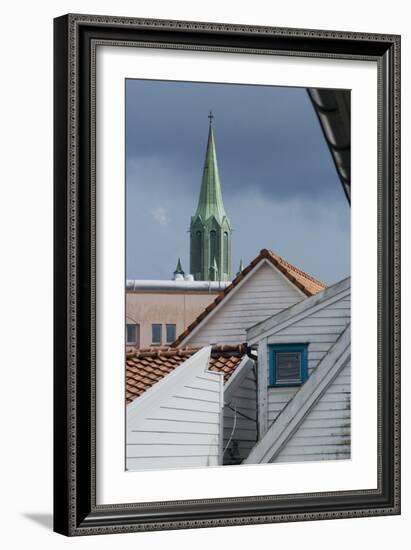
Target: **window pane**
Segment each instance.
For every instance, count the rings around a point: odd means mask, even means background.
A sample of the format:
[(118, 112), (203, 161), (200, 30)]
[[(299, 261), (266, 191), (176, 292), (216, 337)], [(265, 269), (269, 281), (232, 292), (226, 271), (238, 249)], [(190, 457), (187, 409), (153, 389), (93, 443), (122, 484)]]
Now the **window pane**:
[(166, 333), (167, 343), (173, 343), (176, 338), (176, 325), (174, 324), (167, 324), (166, 327)]
[(212, 266), (215, 258), (217, 261), (217, 237), (216, 232), (217, 231), (213, 230), (210, 233), (210, 266)]
[(126, 327), (127, 328), (126, 333), (126, 343), (129, 344), (136, 344), (137, 342), (137, 325), (133, 324), (127, 324)]
[(152, 343), (155, 344), (161, 344), (161, 339), (162, 325), (160, 324), (153, 324), (152, 327)]
[(228, 274), (229, 272), (229, 260), (228, 241), (228, 233), (224, 232), (223, 242), (224, 258), (224, 273)]
[(203, 269), (202, 246), (202, 235), (201, 231), (197, 231), (194, 242), (193, 259), (193, 274), (200, 273)]
[(282, 382), (301, 382), (301, 352), (276, 352), (276, 381), (281, 383)]

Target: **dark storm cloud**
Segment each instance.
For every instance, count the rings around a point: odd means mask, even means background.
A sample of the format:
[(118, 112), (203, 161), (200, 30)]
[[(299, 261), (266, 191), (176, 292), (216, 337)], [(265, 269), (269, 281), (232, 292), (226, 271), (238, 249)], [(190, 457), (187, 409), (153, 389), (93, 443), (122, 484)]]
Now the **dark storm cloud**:
[(202, 166), (207, 135), (208, 113), (211, 108), (215, 116), (214, 127), (221, 175), (225, 191), (239, 195), (248, 187), (258, 187), (266, 196), (276, 200), (280, 198), (305, 195), (311, 197), (321, 196), (325, 193), (339, 195), (338, 179), (329, 153), (305, 89), (255, 86), (178, 83), (130, 80), (127, 84), (127, 159), (152, 156), (164, 159), (165, 163), (180, 165), (183, 170), (194, 177), (190, 189), (196, 193)]
[(201, 180), (208, 129), (208, 111), (214, 112), (214, 130), (225, 206), (233, 226), (233, 268), (234, 274), (241, 257), (246, 262), (256, 256), (262, 247), (272, 248), (303, 269), (327, 282), (339, 280), (349, 273), (349, 209), (317, 119), (305, 89), (256, 86), (208, 84), (128, 80), (126, 91), (127, 229), (127, 276), (131, 278), (169, 278), (179, 255), (188, 269), (188, 231), (190, 216), (195, 212)]

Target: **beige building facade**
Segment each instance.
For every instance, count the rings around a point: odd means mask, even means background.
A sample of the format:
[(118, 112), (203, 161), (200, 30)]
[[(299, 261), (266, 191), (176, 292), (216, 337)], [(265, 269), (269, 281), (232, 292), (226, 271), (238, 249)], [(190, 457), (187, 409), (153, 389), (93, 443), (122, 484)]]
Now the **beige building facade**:
[(152, 346), (161, 346), (170, 345), (198, 316), (228, 286), (229, 282), (221, 282), (182, 280), (161, 281), (157, 280), (128, 280), (126, 287), (126, 346), (145, 348)]

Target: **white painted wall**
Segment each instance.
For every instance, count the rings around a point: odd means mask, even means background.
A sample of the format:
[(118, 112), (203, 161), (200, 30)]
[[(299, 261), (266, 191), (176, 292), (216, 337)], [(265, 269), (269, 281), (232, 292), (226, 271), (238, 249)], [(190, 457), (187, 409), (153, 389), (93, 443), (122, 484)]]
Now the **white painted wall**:
[[(317, 305), (300, 315), (296, 317), (294, 321), (266, 338), (266, 344), (262, 340), (261, 345), (265, 347), (265, 353), (267, 357), (267, 369), (269, 364), (269, 345), (284, 343), (308, 343), (308, 361), (309, 375), (314, 370), (336, 341), (350, 320), (350, 289), (348, 288), (337, 295)], [(284, 388), (267, 387), (267, 410), (268, 426), (272, 424), (278, 415), (298, 390), (298, 387)]]
[(139, 470), (215, 466), (221, 463), (222, 437), (223, 374), (208, 371), (210, 347), (205, 347), (127, 406), (126, 465), (127, 470)]
[[(351, 332), (349, 324), (341, 334), (336, 342), (311, 374), (307, 380), (290, 400), (253, 449), (246, 461), (249, 464), (271, 462), (276, 462), (279, 454), (289, 443), (294, 448), (287, 452), (284, 461), (290, 456), (293, 462), (297, 461), (333, 458), (345, 458), (349, 452), (350, 441), (345, 432), (345, 436), (334, 434), (334, 425), (328, 425), (329, 418), (343, 418), (344, 430), (349, 433), (350, 413), (350, 391), (336, 397), (328, 392), (338, 377), (345, 369), (349, 363), (351, 350)], [(294, 443), (294, 436), (303, 423), (312, 412), (318, 422), (320, 430), (303, 434), (304, 440)], [(336, 393), (341, 394), (338, 383)], [(345, 456), (339, 456), (342, 448)], [(327, 420), (326, 424), (322, 424), (323, 419)], [(332, 444), (334, 449), (329, 449)]]
[(248, 275), (219, 305), (205, 320), (203, 324), (196, 329), (185, 339), (183, 343), (198, 347), (210, 344), (238, 344), (246, 341), (246, 329), (280, 311), (304, 299), (305, 295), (299, 290), (278, 270), (267, 261), (263, 260)]
[[(269, 387), (269, 353), (270, 345), (289, 343), (308, 343), (308, 360), (309, 378), (316, 370), (318, 365), (333, 352), (334, 346), (350, 322), (350, 280), (347, 279), (311, 298), (249, 330), (248, 334), (249, 342), (258, 343), (260, 392), (259, 406), (260, 428), (260, 438), (267, 432), (288, 404), (298, 399), (301, 387)], [(314, 402), (304, 422), (285, 444), (275, 459), (282, 462), (350, 458), (350, 364), (348, 363), (338, 377), (325, 391), (318, 403)]]

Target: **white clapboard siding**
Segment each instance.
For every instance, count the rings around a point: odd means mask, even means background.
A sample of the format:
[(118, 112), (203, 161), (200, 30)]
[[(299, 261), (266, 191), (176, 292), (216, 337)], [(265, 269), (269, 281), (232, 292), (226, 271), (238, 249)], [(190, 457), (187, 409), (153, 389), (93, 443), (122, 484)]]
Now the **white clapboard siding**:
[(280, 272), (268, 262), (264, 260), (250, 272), (248, 276), (234, 289), (224, 299), (216, 309), (207, 316), (201, 324), (188, 335), (182, 344), (197, 347), (212, 344), (238, 344), (246, 341), (246, 329), (251, 326), (284, 309), (300, 301), (305, 298), (304, 294), (299, 290)]
[[(314, 406), (291, 438), (282, 449), (275, 460), (279, 462), (292, 462), (312, 460), (349, 459), (351, 451), (350, 440), (350, 393), (340, 391), (344, 387), (339, 381), (341, 377), (346, 378), (350, 372), (350, 363), (348, 363), (340, 374)], [(312, 423), (311, 420), (318, 420), (318, 414), (323, 415), (328, 419), (327, 425), (322, 422)], [(334, 400), (337, 396), (339, 399), (338, 403)]]
[[(308, 343), (308, 366), (310, 375), (329, 351), (350, 321), (350, 290), (348, 286), (331, 299), (320, 302), (316, 301), (312, 313), (309, 309), (298, 315), (295, 320), (290, 322), (283, 329), (273, 332), (267, 339), (267, 344), (292, 343)], [(285, 406), (298, 390), (298, 387), (292, 388), (269, 388), (267, 409), (268, 419), (268, 425), (272, 424)], [(329, 410), (338, 409), (338, 404)], [(322, 411), (320, 406), (317, 412)], [(267, 355), (270, 349), (267, 348)]]
[[(217, 464), (216, 457), (210, 456), (205, 457), (201, 453), (200, 455), (180, 456), (167, 456), (167, 465), (165, 466), (164, 457), (160, 457), (154, 456), (150, 457), (130, 458), (127, 459), (127, 469), (130, 471), (138, 471), (150, 469), (153, 470), (173, 469), (194, 468), (202, 468), (206, 466), (214, 466)], [(149, 464), (149, 469), (146, 465)]]
[(349, 317), (350, 305), (350, 282), (348, 278), (296, 304), (288, 309), (278, 313), (249, 328), (247, 332), (247, 339), (248, 343), (253, 344), (270, 335), (277, 334), (291, 326), (296, 326), (297, 323), (302, 322), (301, 326), (307, 326), (307, 319), (312, 317), (314, 319), (323, 319), (329, 317)]
[[(293, 461), (299, 460), (299, 456), (306, 457), (324, 451), (324, 457), (333, 454), (337, 454), (349, 444), (349, 434), (340, 435), (338, 443), (333, 438), (337, 437), (330, 426), (329, 431), (317, 436), (313, 431), (306, 433), (297, 433), (302, 424), (309, 415), (318, 420), (318, 415), (327, 415), (328, 420), (342, 419), (345, 429), (349, 421), (346, 414), (350, 412), (349, 399), (346, 394), (341, 394), (339, 402), (322, 403), (322, 398), (328, 395), (328, 390), (346, 368), (350, 359), (350, 326), (347, 326), (336, 343), (305, 382), (290, 400), (253, 449), (246, 461), (249, 464), (265, 462), (275, 462), (283, 449), (288, 446), (287, 456)], [(319, 424), (322, 430), (326, 429), (323, 425)], [(332, 445), (335, 449), (329, 449)], [(307, 452), (306, 447), (310, 447)]]
[(257, 389), (253, 361), (245, 357), (234, 375), (225, 388), (224, 393), (224, 400), (225, 404), (223, 421), (224, 425), (223, 438), (223, 447), (224, 451), (223, 464), (230, 464), (242, 462), (248, 455), (251, 449), (255, 445), (257, 438), (257, 409)]
[[(260, 440), (249, 456), (247, 463), (263, 461), (298, 461), (341, 458), (350, 458), (350, 407), (351, 385), (349, 357), (350, 291), (350, 280), (346, 279), (250, 328), (247, 332), (247, 343), (258, 347), (258, 356), (264, 358), (267, 380), (265, 388), (260, 388), (260, 410), (259, 415), (262, 425), (266, 417), (265, 428), (260, 435)], [(268, 386), (269, 345), (282, 344), (308, 344), (308, 366), (309, 382), (300, 387), (278, 388)], [(343, 348), (345, 358), (343, 364), (338, 354)]]
[[(153, 445), (153, 448), (158, 445), (170, 445), (175, 444), (176, 440), (175, 433), (165, 432), (152, 432), (148, 430), (143, 431), (134, 431), (130, 433), (127, 440), (127, 444), (131, 446), (134, 445)], [(212, 433), (178, 432), (178, 445), (198, 445), (200, 446), (209, 445), (209, 434), (214, 435), (218, 435), (218, 433)], [(155, 433), (155, 443), (153, 443), (153, 433)]]
[(208, 371), (210, 347), (202, 349), (127, 406), (126, 461), (127, 470), (167, 469), (172, 468), (199, 467), (217, 465), (222, 462), (222, 448), (223, 374)]
[(169, 434), (173, 439), (175, 434), (191, 434), (189, 435), (203, 434), (215, 436), (218, 436), (220, 432), (220, 422), (202, 422), (191, 420), (177, 420), (170, 418), (157, 418), (153, 419), (147, 419), (143, 428), (136, 427), (135, 429), (127, 433), (127, 439), (133, 440), (133, 433), (149, 433), (153, 434), (164, 433)]

